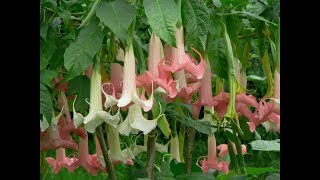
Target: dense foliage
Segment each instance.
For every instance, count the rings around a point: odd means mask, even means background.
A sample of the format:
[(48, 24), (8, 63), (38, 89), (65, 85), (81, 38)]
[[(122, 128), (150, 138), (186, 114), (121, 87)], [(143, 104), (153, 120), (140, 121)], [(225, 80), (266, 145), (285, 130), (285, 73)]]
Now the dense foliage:
[(280, 51), (280, 1), (273, 0), (40, 0), (40, 169), (41, 179), (215, 179), (242, 178), (253, 179), (279, 179), (280, 167)]

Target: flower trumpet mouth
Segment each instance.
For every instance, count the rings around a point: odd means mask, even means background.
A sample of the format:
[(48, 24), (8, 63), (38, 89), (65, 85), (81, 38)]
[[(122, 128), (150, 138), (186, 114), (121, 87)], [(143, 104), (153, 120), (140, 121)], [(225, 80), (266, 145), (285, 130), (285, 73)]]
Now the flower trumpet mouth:
[(136, 104), (133, 104), (133, 105), (129, 107), (129, 111), (127, 116), (125, 120), (121, 123), (118, 126), (118, 130), (120, 134), (124, 135), (129, 136), (130, 133), (135, 134), (139, 132), (139, 131), (143, 131), (143, 134), (147, 134), (151, 131), (157, 126), (157, 122), (160, 117), (164, 115), (164, 114), (159, 115), (158, 117), (152, 120), (148, 120), (142, 115), (142, 111), (140, 106)]

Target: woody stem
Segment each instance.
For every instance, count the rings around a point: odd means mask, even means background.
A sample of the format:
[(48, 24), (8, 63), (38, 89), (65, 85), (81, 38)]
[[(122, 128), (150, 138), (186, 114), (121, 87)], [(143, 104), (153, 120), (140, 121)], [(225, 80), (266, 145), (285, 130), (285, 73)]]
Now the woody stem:
[(105, 139), (104, 140), (102, 125), (101, 125), (97, 127), (96, 132), (97, 137), (101, 146), (102, 152), (104, 159), (104, 160), (106, 164), (106, 169), (109, 176), (111, 180), (116, 180), (117, 178), (115, 174), (114, 170), (108, 156), (108, 150)]

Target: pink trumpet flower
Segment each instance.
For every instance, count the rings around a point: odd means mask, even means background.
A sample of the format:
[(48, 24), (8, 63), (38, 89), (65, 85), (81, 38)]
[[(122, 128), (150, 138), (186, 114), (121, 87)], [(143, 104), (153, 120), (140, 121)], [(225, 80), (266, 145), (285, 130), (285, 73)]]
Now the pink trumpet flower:
[(92, 155), (91, 156), (91, 157), (87, 160), (90, 161), (90, 165), (91, 164), (95, 167), (101, 170), (103, 171), (101, 172), (106, 172), (106, 168), (105, 168), (106, 166), (104, 160), (102, 150), (98, 139), (95, 135), (94, 140), (95, 138), (96, 149), (96, 153)]
[(170, 74), (170, 72), (161, 72), (161, 66), (162, 68), (161, 61), (163, 55), (162, 54), (162, 46), (160, 38), (158, 37), (153, 33), (152, 34), (150, 40), (149, 52), (148, 65), (148, 71), (141, 75), (136, 78), (136, 83), (137, 87), (145, 86), (143, 87), (145, 87), (148, 94), (151, 94), (151, 86), (152, 82), (156, 83), (154, 88), (157, 88), (159, 86), (165, 90), (169, 96), (169, 97), (173, 98), (177, 95), (176, 84), (173, 80)]
[[(56, 122), (58, 126), (56, 127), (51, 127), (53, 126), (48, 127), (45, 131), (45, 135), (44, 136), (40, 138), (40, 151), (43, 151), (51, 149), (57, 149), (61, 147), (64, 148), (76, 149), (78, 148), (78, 144), (73, 140), (69, 133), (71, 133), (65, 129), (64, 128), (65, 123), (64, 125), (65, 120), (64, 117), (60, 117), (57, 122)], [(56, 121), (54, 120), (53, 120), (51, 121)]]
[(275, 103), (272, 101), (266, 102), (265, 99), (261, 99), (259, 103), (259, 106), (256, 112), (256, 117), (260, 120), (264, 119), (272, 113), (274, 113), (280, 115), (280, 109), (276, 107)]
[(144, 101), (139, 98), (138, 95), (136, 87), (136, 80), (135, 65), (135, 61), (133, 48), (132, 44), (130, 44), (124, 58), (124, 72), (123, 83), (122, 94), (118, 102), (117, 106), (120, 107), (124, 107), (128, 105), (131, 101), (139, 105), (143, 108), (145, 112), (149, 111), (152, 108), (153, 104), (153, 94), (151, 94), (151, 98), (148, 100)]
[(209, 63), (206, 63), (206, 69), (205, 67), (204, 77), (201, 79), (200, 84), (201, 84), (199, 93), (199, 97), (198, 101), (193, 104), (194, 112), (194, 117), (198, 117), (200, 110), (201, 106), (213, 106), (217, 104), (212, 101), (212, 91), (211, 86), (212, 88), (212, 83), (211, 79), (212, 77), (211, 68)]
[[(221, 157), (227, 155), (229, 153), (228, 150), (228, 145), (226, 144), (219, 144), (221, 145), (217, 146), (217, 149), (221, 150), (220, 151), (218, 155), (219, 156)], [(245, 155), (243, 154), (247, 154), (247, 150), (245, 145), (241, 145), (242, 154)], [(237, 156), (237, 152), (236, 147), (234, 143), (232, 143), (233, 148), (234, 150), (234, 152)]]
[(223, 91), (218, 94), (218, 95), (213, 97), (212, 100), (213, 101), (215, 105), (214, 106), (215, 110), (217, 113), (219, 117), (220, 118), (224, 116), (226, 114), (228, 105), (229, 103), (229, 94)]
[[(205, 63), (200, 53), (193, 48), (192, 49), (199, 54), (200, 58), (200, 63), (197, 65), (195, 65), (195, 59), (191, 58), (188, 54), (185, 53), (184, 46), (183, 31), (183, 27), (181, 27), (176, 29), (176, 40), (177, 48), (172, 47), (172, 48), (168, 53), (168, 55), (165, 55), (165, 62), (169, 64), (164, 66), (163, 65), (163, 70), (172, 72), (173, 73), (177, 72), (184, 69), (195, 76), (199, 80), (203, 78), (204, 73)], [(172, 59), (171, 57), (172, 54)]]
[(121, 84), (123, 80), (123, 68), (120, 64), (116, 63), (111, 63), (110, 70), (111, 71), (110, 76), (110, 80), (114, 87), (115, 98), (120, 98), (121, 96), (122, 87)]
[[(225, 173), (228, 174), (229, 170), (229, 166), (228, 162), (224, 161), (219, 161), (217, 157), (216, 150), (216, 141), (214, 135), (209, 135), (208, 138), (208, 161), (205, 157), (204, 160), (201, 160), (201, 168), (204, 173), (208, 173), (209, 169), (221, 170)], [(197, 161), (197, 164), (199, 167), (198, 163)]]
[[(79, 167), (80, 165), (89, 173), (95, 176), (97, 173), (99, 169), (100, 168), (96, 166), (94, 162), (95, 162), (96, 157), (92, 155), (89, 154), (88, 145), (88, 137), (84, 138), (86, 139), (79, 138), (80, 143), (79, 144), (79, 152), (78, 161), (74, 162), (71, 166), (75, 169)], [(78, 127), (81, 128), (83, 127)]]
[(75, 167), (71, 165), (77, 161), (77, 159), (75, 158), (69, 158), (65, 156), (65, 150), (64, 148), (60, 148), (56, 150), (56, 159), (49, 157), (47, 157), (45, 158), (48, 163), (52, 168), (55, 174), (60, 173), (58, 172), (62, 169), (60, 168), (67, 168), (69, 172), (74, 172), (75, 168)]

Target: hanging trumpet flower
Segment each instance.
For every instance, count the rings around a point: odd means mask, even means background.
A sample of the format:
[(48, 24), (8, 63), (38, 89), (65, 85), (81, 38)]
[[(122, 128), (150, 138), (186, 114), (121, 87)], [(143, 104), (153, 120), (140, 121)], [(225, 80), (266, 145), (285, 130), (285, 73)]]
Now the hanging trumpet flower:
[(119, 100), (117, 106), (119, 107), (123, 107), (128, 105), (131, 101), (143, 108), (145, 112), (149, 111), (152, 107), (153, 103), (153, 92), (149, 100), (141, 100), (138, 96), (136, 85), (135, 63), (134, 53), (132, 44), (130, 44), (127, 49), (125, 54), (124, 63), (124, 68), (123, 85), (122, 94)]
[[(91, 133), (94, 133), (96, 128), (104, 122), (111, 124), (114, 126), (117, 125), (121, 118), (120, 116), (120, 112), (116, 113), (115, 115), (111, 115), (111, 114), (103, 110), (102, 105), (102, 92), (101, 83), (100, 63), (99, 62), (95, 62), (93, 68), (93, 72), (91, 77), (90, 88), (90, 102), (91, 103), (87, 102), (90, 106), (89, 110), (89, 114), (85, 117), (82, 116), (82, 114), (76, 112), (75, 107), (74, 109), (74, 104), (73, 102), (74, 120), (74, 125), (77, 129), (83, 122), (86, 130)], [(105, 101), (108, 102), (108, 99)], [(77, 98), (75, 98), (74, 103), (76, 99)]]
[(152, 90), (151, 91), (151, 86), (152, 82), (156, 83), (154, 88), (160, 87), (165, 90), (169, 97), (174, 98), (177, 94), (176, 83), (173, 79), (170, 74), (170, 72), (161, 71), (161, 60), (163, 57), (163, 48), (159, 37), (154, 34), (156, 33), (153, 32), (150, 39), (149, 51), (148, 64), (148, 71), (147, 71), (143, 74), (137, 77), (136, 81), (137, 85), (137, 87), (143, 86), (145, 87), (148, 94), (151, 94)]
[(148, 120), (142, 115), (142, 111), (140, 106), (136, 104), (134, 104), (129, 107), (128, 114), (126, 118), (123, 122), (118, 125), (118, 130), (120, 134), (127, 136), (129, 136), (130, 133), (135, 134), (137, 134), (139, 131), (143, 131), (143, 134), (147, 134), (151, 131), (157, 126), (157, 122), (160, 117), (164, 115), (163, 114), (152, 120)]

